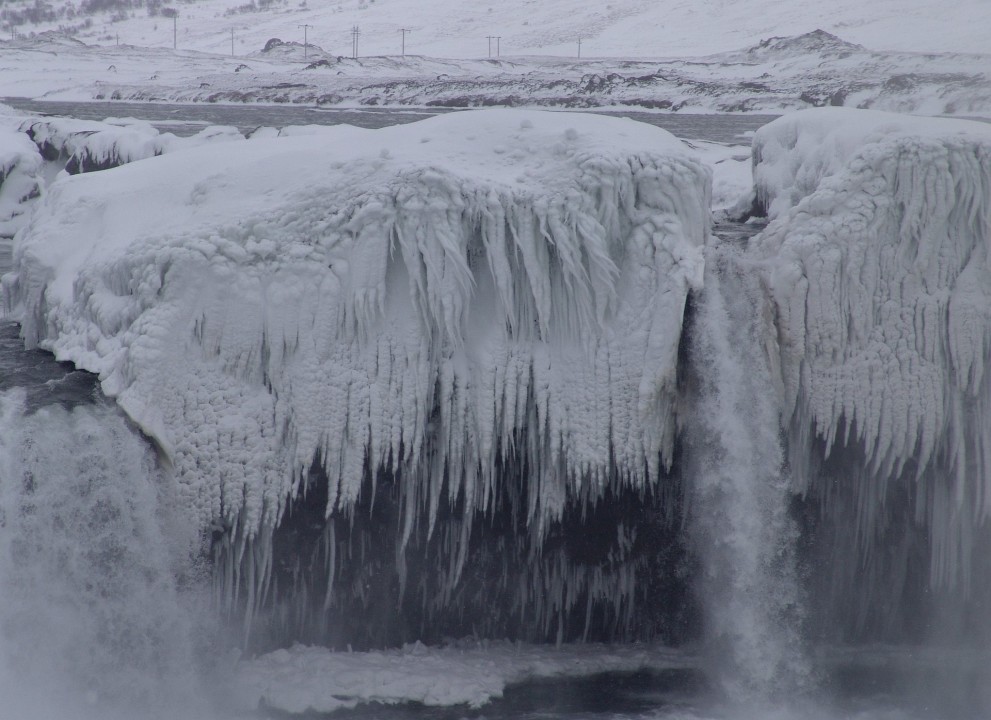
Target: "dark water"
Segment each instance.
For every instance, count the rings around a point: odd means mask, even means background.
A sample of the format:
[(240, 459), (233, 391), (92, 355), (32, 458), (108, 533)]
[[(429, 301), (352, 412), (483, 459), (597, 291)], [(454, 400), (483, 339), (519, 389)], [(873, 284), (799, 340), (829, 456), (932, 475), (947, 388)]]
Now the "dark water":
[[(151, 103), (38, 101), (24, 98), (3, 98), (0, 102), (26, 112), (94, 120), (102, 120), (108, 117), (131, 117), (148, 121), (160, 129), (179, 135), (191, 135), (207, 125), (235, 126), (244, 133), (263, 126), (276, 127), (311, 124), (326, 125), (348, 124), (371, 129), (419, 120), (451, 110), (435, 109), (336, 109), (289, 105), (221, 105), (208, 103), (179, 105)], [(594, 111), (598, 114), (630, 118), (660, 127), (681, 138), (707, 140), (732, 144), (749, 144), (749, 133), (774, 119), (777, 115), (725, 114), (695, 114)]]
[(25, 350), (16, 323), (0, 320), (0, 392), (22, 387), (26, 394), (26, 406), (29, 410), (51, 404), (57, 404), (67, 407), (93, 402), (99, 393), (96, 375), (75, 369), (71, 363), (57, 362), (52, 354), (41, 350)]
[[(661, 671), (644, 671), (632, 673), (605, 673), (579, 678), (549, 678), (508, 686), (501, 698), (494, 699), (482, 708), (450, 707), (431, 707), (416, 703), (393, 705), (372, 703), (327, 714), (311, 713), (310, 718), (338, 718), (345, 720), (526, 720), (661, 717), (661, 713), (674, 714), (697, 706), (699, 698), (710, 692), (704, 675), (696, 669), (670, 669)], [(270, 718), (295, 717), (269, 709), (264, 709), (263, 714)]]

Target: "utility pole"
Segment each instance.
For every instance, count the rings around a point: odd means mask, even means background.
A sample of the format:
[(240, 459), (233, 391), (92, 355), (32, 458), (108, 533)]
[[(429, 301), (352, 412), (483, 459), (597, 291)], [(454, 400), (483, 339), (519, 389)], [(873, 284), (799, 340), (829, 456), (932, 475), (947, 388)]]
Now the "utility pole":
[(233, 26), (230, 30), (231, 36), (231, 56), (234, 57), (235, 51), (235, 41), (234, 30)]
[(495, 36), (494, 36), (488, 35), (490, 36), (486, 36), (488, 41), (488, 57), (491, 58), (491, 43), (492, 39), (495, 39)]
[(497, 42), (497, 58), (501, 57), (500, 56), (500, 46), (501, 36), (496, 36), (495, 38)]
[(178, 11), (176, 10), (173, 15), (174, 29), (173, 27), (174, 33), (173, 31), (174, 39), (174, 50), (178, 49), (177, 48), (177, 23)]
[(411, 29), (401, 28), (399, 30), (402, 34), (402, 56), (405, 56), (405, 40), (406, 34), (410, 33)]
[(297, 25), (304, 29), (304, 62), (308, 56), (307, 50), (308, 46), (307, 33), (308, 29), (314, 26), (307, 24)]
[(116, 44), (119, 48), (119, 33), (116, 33)]
[(351, 31), (352, 35), (353, 49), (353, 58), (356, 59), (358, 58), (358, 39), (361, 33), (358, 25), (354, 25)]
[(578, 59), (582, 58), (581, 57), (581, 46), (582, 40), (580, 36), (578, 39)]

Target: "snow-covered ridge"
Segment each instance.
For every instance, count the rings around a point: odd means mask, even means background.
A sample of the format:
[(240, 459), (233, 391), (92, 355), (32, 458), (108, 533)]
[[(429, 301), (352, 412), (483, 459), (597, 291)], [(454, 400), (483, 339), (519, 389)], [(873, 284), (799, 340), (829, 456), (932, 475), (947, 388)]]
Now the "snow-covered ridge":
[(625, 120), (489, 110), (371, 132), (345, 126), (320, 135), (269, 139), (181, 152), (55, 183), (16, 249), (16, 271), (4, 281), (28, 340), (101, 375), (104, 389), (162, 446), (204, 526), (220, 520), (248, 535), (275, 524), (315, 457), (331, 480), (330, 510), (353, 503), (370, 466), (403, 473), (409, 508), (426, 507), (433, 524), (447, 475), (450, 493), (464, 493), (467, 511), (490, 503), (499, 460), (531, 458), (530, 511), (537, 526), (560, 511), (569, 492), (595, 496), (613, 483), (648, 484), (671, 461), (676, 361), (686, 294), (701, 279), (701, 250), (709, 225), (709, 173), (665, 131)]
[(835, 446), (854, 445), (864, 454), (864, 467), (858, 480), (858, 536), (869, 551), (891, 483), (914, 483), (918, 517), (931, 531), (931, 577), (937, 586), (966, 587), (977, 529), (991, 514), (991, 387), (987, 365), (991, 344), (991, 125), (961, 121), (932, 120), (835, 109), (800, 112), (763, 127), (755, 140), (757, 184), (775, 219), (758, 240), (758, 251), (770, 261), (767, 277), (774, 327), (768, 327), (769, 343), (779, 364), (785, 421), (792, 428), (791, 455), (811, 463), (794, 462), (800, 489), (830, 494), (814, 484), (824, 476), (810, 472), (816, 466), (815, 438), (822, 438), (827, 456)]

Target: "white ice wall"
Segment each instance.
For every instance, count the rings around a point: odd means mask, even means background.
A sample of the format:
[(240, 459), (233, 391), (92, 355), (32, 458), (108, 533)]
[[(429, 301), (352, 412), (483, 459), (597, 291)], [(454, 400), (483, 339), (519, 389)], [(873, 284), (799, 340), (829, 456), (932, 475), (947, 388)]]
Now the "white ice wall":
[(654, 481), (672, 455), (677, 350), (687, 292), (701, 280), (701, 249), (709, 228), (709, 174), (669, 133), (643, 124), (602, 117), (514, 111), (478, 111), (374, 131), (343, 127), (317, 136), (260, 140), (182, 152), (56, 183), (16, 249), (16, 270), (5, 282), (28, 340), (101, 375), (104, 389), (161, 445), (203, 524), (220, 520), (250, 533), (274, 523), (315, 456), (331, 478), (331, 505), (347, 508), (359, 491), (366, 464), (404, 472), (407, 510), (426, 507), (432, 524), (441, 501), (444, 472), (473, 509), (490, 503), (499, 455), (531, 459), (530, 514), (540, 522), (560, 511), (567, 492)]
[(756, 179), (775, 219), (755, 243), (763, 256), (770, 301), (768, 341), (780, 369), (784, 416), (795, 435), (792, 453), (801, 490), (817, 480), (802, 472), (801, 459), (813, 451), (810, 432), (824, 440), (827, 453), (835, 444), (851, 441), (863, 448), (868, 464), (859, 480), (859, 531), (868, 545), (885, 502), (887, 483), (896, 481), (908, 465), (916, 469), (904, 482), (918, 482), (919, 520), (929, 525), (933, 544), (932, 573), (936, 583), (953, 586), (966, 582), (976, 528), (991, 515), (991, 387), (987, 365), (991, 347), (991, 126), (976, 122), (923, 119), (837, 109), (796, 113), (764, 127), (755, 140)]

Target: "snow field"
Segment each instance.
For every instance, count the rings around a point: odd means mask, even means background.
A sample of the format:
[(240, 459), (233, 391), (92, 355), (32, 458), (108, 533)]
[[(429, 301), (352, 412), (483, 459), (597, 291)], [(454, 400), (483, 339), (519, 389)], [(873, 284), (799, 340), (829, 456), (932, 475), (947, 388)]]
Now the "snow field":
[[(792, 429), (792, 457), (812, 458), (812, 434), (825, 442), (825, 452), (853, 442), (865, 455), (858, 502), (858, 536), (869, 553), (891, 482), (915, 482), (919, 520), (930, 528), (932, 540), (931, 577), (936, 587), (967, 587), (977, 529), (991, 515), (991, 427), (991, 393), (986, 366), (991, 346), (991, 127), (981, 123), (913, 118), (839, 109), (798, 112), (765, 126), (755, 136), (755, 183), (774, 220), (756, 242), (758, 253), (768, 261), (766, 276), (774, 326), (768, 325), (768, 344), (779, 369), (783, 416)], [(794, 470), (800, 492), (815, 486), (817, 474), (798, 462)]]
[(703, 245), (709, 231), (710, 173), (666, 132), (643, 124), (603, 117), (495, 110), (445, 116), (372, 132), (343, 126), (326, 133), (199, 148), (54, 183), (17, 247), (14, 272), (5, 282), (27, 340), (100, 375), (105, 390), (160, 446), (203, 527), (219, 521), (243, 539), (274, 525), (316, 457), (332, 484), (328, 511), (350, 507), (362, 487), (366, 465), (405, 474), (406, 538), (422, 506), (431, 528), (440, 506), (463, 492), (467, 513), (491, 503), (498, 460), (529, 458), (533, 474), (528, 505), (535, 532), (560, 512), (569, 492), (595, 498), (612, 483), (654, 483), (671, 457), (674, 429), (675, 370), (685, 298), (701, 279)]

